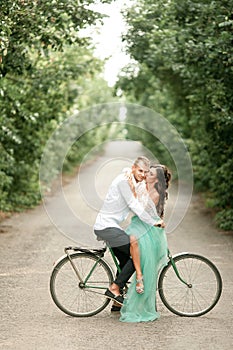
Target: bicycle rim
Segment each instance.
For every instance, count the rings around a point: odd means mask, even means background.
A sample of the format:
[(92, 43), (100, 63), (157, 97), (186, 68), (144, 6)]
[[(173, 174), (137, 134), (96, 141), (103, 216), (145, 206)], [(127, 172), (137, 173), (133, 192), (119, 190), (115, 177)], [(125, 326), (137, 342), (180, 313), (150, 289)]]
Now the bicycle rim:
[(180, 316), (195, 317), (203, 315), (210, 311), (217, 303), (221, 295), (222, 289), (222, 280), (219, 272), (214, 264), (206, 258), (199, 255), (186, 253), (178, 256), (173, 259), (180, 275), (190, 286), (186, 285), (178, 279), (170, 262), (162, 271), (159, 278), (158, 286), (160, 297), (165, 306), (172, 312)]
[(78, 317), (85, 317), (92, 316), (100, 312), (109, 304), (110, 300), (105, 297), (104, 293), (105, 291), (113, 281), (113, 276), (111, 270), (105, 262), (94, 255), (83, 253), (70, 254), (72, 260), (80, 274), (83, 280), (85, 280), (93, 268), (93, 270), (85, 285), (81, 285), (79, 280), (68, 258), (66, 257), (55, 266), (51, 275), (50, 282), (50, 290), (52, 298), (55, 303), (62, 311), (71, 316)]

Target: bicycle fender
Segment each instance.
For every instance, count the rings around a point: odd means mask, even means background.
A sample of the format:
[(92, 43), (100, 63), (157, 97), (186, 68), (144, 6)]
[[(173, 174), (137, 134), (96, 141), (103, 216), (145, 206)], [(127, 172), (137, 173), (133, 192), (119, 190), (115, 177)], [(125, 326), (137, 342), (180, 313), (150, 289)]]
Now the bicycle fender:
[[(55, 261), (54, 260), (53, 266), (55, 266), (61, 262), (59, 261), (61, 261), (66, 258), (68, 258), (68, 256), (67, 254), (65, 254), (60, 257)], [(69, 254), (69, 256), (72, 256), (78, 254), (85, 254), (80, 252), (81, 253), (74, 252), (76, 253), (73, 253)]]
[[(94, 256), (99, 256), (99, 255), (95, 253), (90, 251), (90, 252), (87, 253), (83, 252), (76, 252), (69, 254), (70, 257), (74, 256), (72, 255), (77, 255), (77, 254), (81, 255), (84, 254)], [(68, 255), (66, 254), (63, 255), (55, 261), (54, 261), (53, 265), (54, 267), (62, 261), (63, 259), (68, 258)], [(113, 270), (109, 263), (102, 257), (101, 256), (101, 260), (103, 260), (108, 266), (109, 264), (109, 266), (113, 273)]]
[[(180, 252), (182, 253), (178, 253), (174, 255), (171, 255), (171, 256), (173, 259), (180, 256), (185, 255), (189, 255), (194, 253), (186, 252)], [(197, 255), (196, 253), (195, 255)]]
[(59, 258), (58, 259), (54, 261), (53, 266), (56, 266), (59, 262), (60, 264), (60, 260), (61, 261), (66, 257), (68, 256), (65, 254)]

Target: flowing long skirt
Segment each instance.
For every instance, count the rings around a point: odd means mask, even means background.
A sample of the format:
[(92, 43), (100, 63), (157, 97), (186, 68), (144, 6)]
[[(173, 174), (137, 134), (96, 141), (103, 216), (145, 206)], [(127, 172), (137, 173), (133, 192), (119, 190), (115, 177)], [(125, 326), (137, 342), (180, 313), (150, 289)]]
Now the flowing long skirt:
[(168, 260), (167, 255), (167, 241), (164, 229), (150, 226), (142, 221), (136, 216), (134, 216), (126, 231), (127, 234), (136, 236), (138, 240), (140, 252), (140, 259), (144, 282), (144, 293), (139, 295), (136, 291), (136, 274), (133, 275), (131, 281), (124, 303), (121, 309), (121, 314), (120, 321), (125, 322), (143, 322), (155, 320), (159, 318), (159, 314), (156, 310), (156, 293), (158, 273), (161, 268), (166, 265)]

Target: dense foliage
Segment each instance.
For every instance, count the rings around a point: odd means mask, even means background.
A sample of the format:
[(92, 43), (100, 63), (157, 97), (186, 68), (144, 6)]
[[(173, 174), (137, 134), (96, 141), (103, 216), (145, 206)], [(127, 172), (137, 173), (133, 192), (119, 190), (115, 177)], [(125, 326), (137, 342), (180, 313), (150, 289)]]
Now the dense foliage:
[[(100, 20), (100, 15), (88, 9), (88, 5), (94, 2), (90, 0), (71, 0), (67, 1), (57, 0), (10, 0), (1, 2), (0, 9), (1, 32), (0, 39), (0, 163), (0, 211), (13, 210), (28, 207), (37, 203), (40, 198), (38, 183), (38, 172), (41, 156), (45, 143), (55, 129), (68, 115), (70, 108), (82, 109), (99, 102), (110, 95), (107, 85), (99, 76), (103, 66), (93, 55), (88, 46), (88, 40), (81, 37), (79, 33), (81, 29)], [(76, 157), (70, 155), (70, 161), (76, 161), (86, 149), (94, 143), (95, 138), (86, 135), (83, 149), (76, 150)], [(106, 137), (106, 130), (97, 134), (100, 139)], [(101, 92), (92, 89), (98, 85), (101, 86)]]
[[(218, 211), (216, 219), (223, 229), (233, 229), (232, 187), (233, 177), (233, 99), (232, 95), (233, 81), (233, 36), (233, 3), (227, 0), (137, 0), (132, 7), (125, 12), (128, 30), (123, 39), (126, 43), (128, 51), (135, 62), (122, 71), (116, 88), (123, 90), (128, 100), (149, 107), (165, 116), (177, 129), (182, 136), (192, 156), (196, 189), (206, 192), (207, 204)], [(88, 7), (97, 0), (9, 0), (0, 2), (0, 112), (0, 211), (13, 210), (28, 207), (37, 203), (40, 198), (38, 186), (38, 170), (44, 146), (52, 133), (74, 110), (82, 110), (94, 104), (103, 103), (112, 100), (111, 92), (101, 77), (102, 63), (93, 56), (88, 40), (80, 35), (80, 30), (101, 20), (101, 15)], [(64, 167), (70, 170), (70, 164), (79, 162), (82, 157), (89, 149), (109, 136), (107, 127), (102, 127), (82, 135), (82, 148), (75, 144), (68, 154)], [(172, 161), (168, 153), (157, 141), (154, 136), (143, 130), (147, 126), (141, 123), (141, 128), (128, 126), (128, 138), (139, 139), (149, 148), (157, 150), (166, 163)], [(109, 117), (103, 111), (102, 120), (109, 121)], [(133, 122), (129, 116), (126, 121)]]
[(232, 189), (233, 177), (233, 89), (233, 2), (228, 0), (138, 0), (134, 6), (125, 13), (128, 26), (128, 31), (123, 39), (127, 44), (128, 51), (137, 64), (135, 69), (131, 66), (126, 68), (121, 74), (118, 85), (132, 101), (136, 100), (156, 110), (166, 116), (176, 127), (184, 139), (192, 155), (196, 188), (207, 192), (208, 204), (219, 211), (217, 218), (220, 227), (227, 229), (233, 229), (233, 193)]

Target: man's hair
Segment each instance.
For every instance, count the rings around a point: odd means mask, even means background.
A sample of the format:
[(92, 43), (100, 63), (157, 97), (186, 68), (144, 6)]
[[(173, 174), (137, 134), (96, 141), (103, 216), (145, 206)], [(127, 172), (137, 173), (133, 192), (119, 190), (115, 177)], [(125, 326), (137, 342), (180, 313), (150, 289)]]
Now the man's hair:
[(150, 162), (149, 159), (144, 156), (140, 156), (136, 158), (133, 164), (136, 166), (139, 166), (140, 163), (143, 163), (144, 166), (148, 166), (148, 167), (150, 166)]

